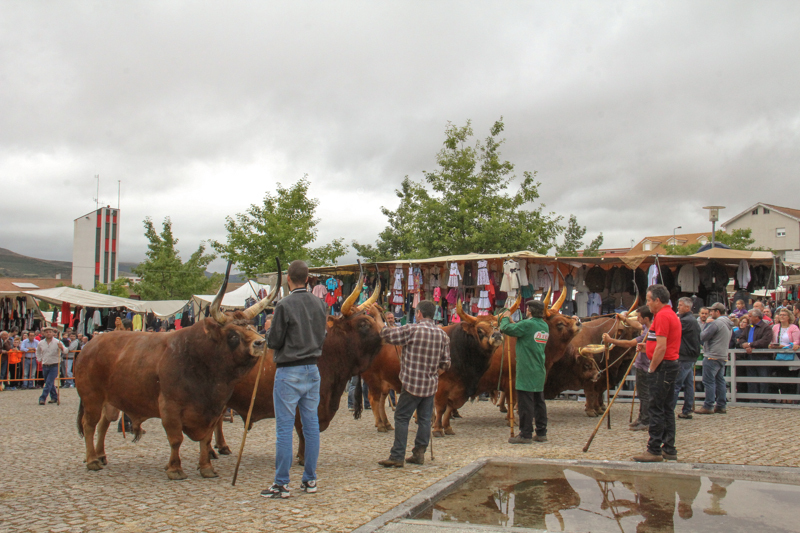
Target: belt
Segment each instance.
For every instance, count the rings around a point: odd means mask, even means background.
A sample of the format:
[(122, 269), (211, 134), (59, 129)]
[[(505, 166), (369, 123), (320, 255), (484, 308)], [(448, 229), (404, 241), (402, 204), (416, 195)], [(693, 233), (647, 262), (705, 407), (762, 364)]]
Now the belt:
[(53, 363), (51, 364), (44, 364), (41, 366), (46, 367), (57, 366), (60, 364), (58, 363)]

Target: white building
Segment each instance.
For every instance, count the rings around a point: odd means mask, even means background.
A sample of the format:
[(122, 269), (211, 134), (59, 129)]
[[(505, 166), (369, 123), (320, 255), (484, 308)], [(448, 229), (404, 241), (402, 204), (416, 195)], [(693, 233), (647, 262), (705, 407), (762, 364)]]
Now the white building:
[(85, 290), (92, 290), (98, 282), (106, 284), (114, 281), (118, 275), (118, 257), (119, 247), (118, 243), (120, 210), (107, 206), (75, 219), (74, 224), (73, 258), (72, 267), (72, 284), (81, 286)]
[(760, 202), (746, 209), (732, 218), (722, 223), (722, 228), (727, 232), (738, 229), (751, 228), (751, 237), (755, 240), (754, 245), (772, 249), (776, 255), (787, 261), (800, 261), (800, 210), (773, 205)]

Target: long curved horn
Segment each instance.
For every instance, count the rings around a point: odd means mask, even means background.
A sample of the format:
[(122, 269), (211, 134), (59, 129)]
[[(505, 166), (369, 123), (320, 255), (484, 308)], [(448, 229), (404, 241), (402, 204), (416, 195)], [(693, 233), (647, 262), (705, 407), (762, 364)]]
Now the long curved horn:
[(223, 299), (227, 286), (232, 265), (232, 261), (228, 261), (225, 276), (222, 284), (211, 305), (210, 312), (211, 316), (221, 325), (224, 325), (229, 319), (220, 309), (221, 303)]
[(379, 276), (376, 281), (376, 285), (372, 293), (368, 299), (363, 303), (357, 307), (357, 311), (363, 311), (376, 302), (380, 293), (381, 287), (381, 282)]
[(276, 258), (277, 268), (277, 280), (272, 292), (263, 299), (249, 308), (245, 309), (244, 312), (245, 317), (249, 320), (255, 317), (264, 310), (267, 306), (273, 302), (279, 293), (282, 282), (282, 273), (281, 264), (279, 258)]
[(519, 308), (521, 304), (522, 298), (521, 293), (519, 293), (516, 299), (512, 305), (508, 310), (510, 314), (512, 314), (516, 312)]
[(550, 303), (550, 299), (552, 291), (552, 285), (548, 290), (547, 294), (542, 302), (545, 308), (549, 307)]
[(558, 299), (550, 309), (550, 314), (554, 314), (558, 313), (564, 302), (566, 297), (566, 288), (561, 290), (561, 294)]
[(629, 308), (628, 314), (632, 313), (635, 309), (637, 309), (639, 301), (639, 295), (637, 295), (633, 304), (630, 309)]
[(461, 320), (466, 323), (473, 324), (477, 323), (477, 318), (467, 314), (463, 311), (460, 298), (457, 302), (457, 313)]
[(341, 314), (346, 317), (351, 315), (353, 311), (353, 306), (363, 289), (364, 276), (362, 272), (358, 278), (356, 285), (354, 289), (345, 301), (342, 306), (341, 310)]

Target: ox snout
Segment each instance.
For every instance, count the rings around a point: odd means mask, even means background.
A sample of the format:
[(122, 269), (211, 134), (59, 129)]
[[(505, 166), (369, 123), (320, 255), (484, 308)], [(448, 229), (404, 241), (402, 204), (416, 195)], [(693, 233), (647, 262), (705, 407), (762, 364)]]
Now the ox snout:
[(251, 354), (254, 356), (260, 356), (266, 350), (267, 346), (266, 339), (262, 338), (257, 338), (251, 345)]
[(598, 381), (601, 375), (600, 371), (594, 374), (594, 375), (591, 379), (592, 382), (595, 383)]
[(492, 344), (494, 347), (498, 347), (502, 345), (503, 343), (504, 338), (502, 334), (498, 332), (496, 332), (492, 334), (491, 340)]

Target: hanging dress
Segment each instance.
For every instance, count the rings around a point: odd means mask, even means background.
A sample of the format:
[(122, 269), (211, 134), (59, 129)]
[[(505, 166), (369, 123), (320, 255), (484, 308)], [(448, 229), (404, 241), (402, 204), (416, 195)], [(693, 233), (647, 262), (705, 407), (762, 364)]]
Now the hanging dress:
[(482, 285), (486, 285), (490, 284), (490, 282), (487, 267), (488, 262), (485, 260), (478, 260), (478, 266), (477, 285), (481, 286)]
[(455, 262), (450, 263), (450, 273), (448, 283), (448, 287), (459, 287), (459, 281), (462, 277), (460, 272), (458, 268), (458, 264)]
[(395, 280), (394, 282), (393, 289), (397, 291), (402, 291), (403, 287), (402, 286), (402, 280), (404, 276), (402, 267), (395, 268), (394, 276)]
[(436, 266), (430, 268), (430, 284), (431, 288), (440, 286), (439, 276), (440, 272), (440, 267)]
[(529, 284), (527, 273), (527, 261), (522, 258), (519, 262), (518, 272), (519, 270), (519, 283), (521, 287)]
[(433, 290), (433, 301), (437, 303), (439, 303), (441, 299), (441, 291), (440, 287), (436, 286)]
[(489, 293), (488, 289), (483, 291), (480, 291), (480, 296), (478, 302), (478, 310), (479, 308), (478, 316), (483, 316), (489, 314), (488, 310), (492, 307), (488, 297)]
[(519, 266), (517, 262), (512, 260), (506, 260), (503, 265), (504, 272), (500, 289), (501, 292), (509, 292), (509, 291), (518, 289), (519, 285), (517, 274)]
[(414, 270), (413, 266), (409, 265), (408, 270), (408, 292), (411, 293), (417, 291), (417, 287), (415, 283)]

